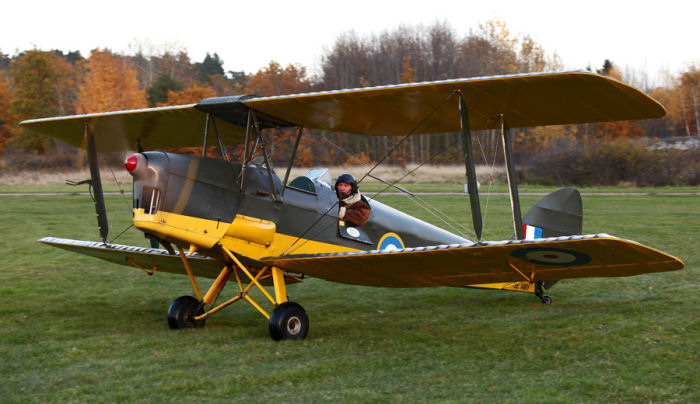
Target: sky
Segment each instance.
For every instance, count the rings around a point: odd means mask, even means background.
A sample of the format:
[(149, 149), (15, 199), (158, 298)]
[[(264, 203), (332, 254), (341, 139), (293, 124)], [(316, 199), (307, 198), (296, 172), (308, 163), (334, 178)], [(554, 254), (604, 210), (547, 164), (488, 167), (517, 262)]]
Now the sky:
[(0, 52), (13, 56), (20, 51), (36, 48), (44, 50), (59, 49), (65, 52), (79, 50), (83, 56), (89, 56), (90, 50), (98, 47), (132, 55), (140, 48), (144, 54), (160, 54), (165, 50), (186, 50), (193, 62), (202, 61), (206, 54), (216, 52), (224, 62), (224, 69), (254, 73), (274, 60), (282, 64), (297, 63), (306, 67), (311, 74), (320, 70), (322, 54), (331, 48), (337, 36), (352, 30), (361, 37), (394, 30), (401, 25), (428, 26), (436, 22), (448, 22), (460, 39), (489, 20), (502, 20), (514, 35), (529, 35), (549, 54), (556, 52), (567, 69), (599, 68), (607, 58), (620, 68), (646, 74), (652, 81), (677, 73), (692, 63), (700, 64), (700, 25), (697, 21), (700, 10), (700, 0), (633, 1), (622, 0), (552, 1), (548, 0), (458, 1), (435, 0), (411, 1), (354, 0), (350, 1), (288, 1), (269, 0), (241, 2), (232, 0), (182, 1), (141, 0), (99, 1), (68, 0), (54, 1), (8, 1), (0, 7), (4, 18), (0, 28)]

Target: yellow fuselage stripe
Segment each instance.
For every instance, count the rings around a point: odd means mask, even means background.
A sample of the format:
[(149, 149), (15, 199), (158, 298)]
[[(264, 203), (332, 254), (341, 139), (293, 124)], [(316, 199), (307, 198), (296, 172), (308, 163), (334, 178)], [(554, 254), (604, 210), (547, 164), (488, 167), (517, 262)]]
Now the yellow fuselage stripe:
[(276, 232), (271, 243), (267, 246), (239, 238), (230, 236), (225, 233), (232, 224), (161, 211), (153, 215), (146, 214), (143, 209), (134, 209), (134, 225), (140, 230), (176, 244), (188, 247), (194, 244), (201, 250), (210, 250), (218, 243), (236, 253), (251, 259), (258, 260), (264, 257), (279, 256), (292, 249), (295, 254), (309, 254), (360, 251), (357, 249), (335, 244), (305, 239)]

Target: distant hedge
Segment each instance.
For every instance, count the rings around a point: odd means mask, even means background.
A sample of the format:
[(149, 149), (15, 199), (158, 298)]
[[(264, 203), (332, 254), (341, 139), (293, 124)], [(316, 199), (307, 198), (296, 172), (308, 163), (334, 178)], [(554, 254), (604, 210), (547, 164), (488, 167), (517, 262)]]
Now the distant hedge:
[(643, 144), (632, 142), (594, 142), (583, 145), (572, 141), (562, 141), (547, 149), (532, 153), (521, 153), (519, 165), (522, 182), (550, 185), (593, 185), (608, 186), (623, 185), (646, 186), (683, 185), (700, 185), (700, 150), (694, 149), (682, 150), (669, 148), (663, 149), (655, 149)]

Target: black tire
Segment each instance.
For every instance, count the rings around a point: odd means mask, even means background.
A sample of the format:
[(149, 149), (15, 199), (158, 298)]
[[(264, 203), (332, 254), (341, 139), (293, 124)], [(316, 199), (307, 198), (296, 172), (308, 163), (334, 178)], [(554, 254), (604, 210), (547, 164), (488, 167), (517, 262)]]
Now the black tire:
[(306, 338), (309, 330), (309, 320), (305, 311), (301, 305), (293, 302), (285, 302), (276, 307), (273, 311), (269, 321), (269, 332), (272, 339), (278, 341), (283, 339), (300, 340)]
[(550, 296), (548, 295), (544, 295), (541, 300), (546, 305), (548, 305), (552, 303), (552, 300)]
[(205, 326), (206, 319), (204, 319), (197, 321), (193, 318), (197, 315), (203, 314), (203, 307), (200, 307), (199, 301), (195, 298), (191, 296), (182, 296), (173, 301), (168, 311), (168, 322), (170, 329), (195, 328), (201, 328)]

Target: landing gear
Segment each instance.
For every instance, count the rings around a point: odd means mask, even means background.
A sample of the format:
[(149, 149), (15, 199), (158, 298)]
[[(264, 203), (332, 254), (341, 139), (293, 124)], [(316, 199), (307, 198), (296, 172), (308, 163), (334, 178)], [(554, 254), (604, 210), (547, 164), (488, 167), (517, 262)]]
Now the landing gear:
[(293, 302), (286, 302), (277, 306), (273, 311), (269, 321), (269, 331), (272, 339), (278, 341), (283, 339), (300, 340), (304, 339), (307, 335), (309, 330), (309, 320), (305, 311), (301, 305)]
[[(182, 248), (178, 246), (178, 251), (197, 297), (187, 296), (181, 296), (172, 303), (168, 312), (168, 324), (171, 329), (190, 328), (199, 328), (204, 327), (206, 318), (234, 303), (241, 300), (246, 300), (268, 320), (269, 333), (272, 339), (278, 341), (283, 339), (300, 340), (306, 338), (309, 330), (309, 319), (303, 307), (296, 303), (288, 302), (285, 283), (287, 275), (279, 268), (266, 266), (262, 268), (247, 267), (227, 248), (221, 245), (222, 249), (231, 260), (222, 270), (205, 295), (201, 294), (186, 256)], [(216, 306), (204, 311), (204, 305), (213, 305), (220, 293), (231, 276), (235, 276), (240, 292), (229, 300)], [(253, 287), (257, 287), (260, 292), (274, 305), (274, 309), (270, 315), (249, 293)], [(262, 280), (271, 280), (274, 288), (274, 297), (263, 287)], [(251, 282), (247, 285), (243, 285), (244, 279), (242, 274)], [(295, 277), (289, 277), (293, 282)]]
[(540, 299), (543, 304), (548, 305), (552, 303), (552, 300), (550, 296), (546, 294), (544, 294), (543, 287), (543, 282), (539, 280), (536, 284), (534, 294)]
[(204, 313), (203, 306), (197, 299), (191, 296), (182, 296), (173, 301), (168, 311), (168, 324), (171, 329), (192, 328), (201, 328), (205, 326), (206, 319), (196, 320), (193, 318), (196, 316)]

